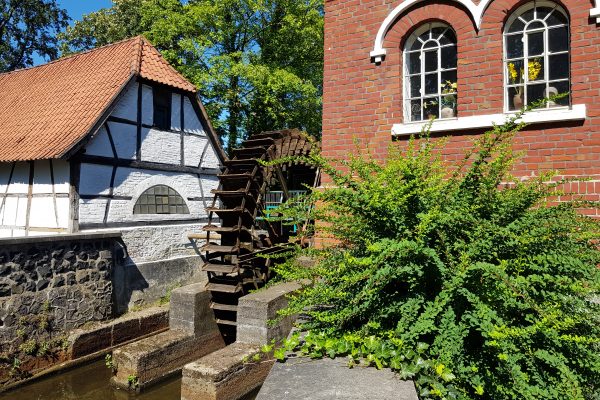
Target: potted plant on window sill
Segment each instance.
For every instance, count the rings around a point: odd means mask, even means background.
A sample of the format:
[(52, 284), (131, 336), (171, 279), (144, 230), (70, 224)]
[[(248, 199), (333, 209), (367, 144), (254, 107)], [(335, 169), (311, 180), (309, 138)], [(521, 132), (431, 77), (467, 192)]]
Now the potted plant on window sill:
[(441, 101), (442, 106), (441, 111), (441, 118), (452, 118), (456, 117), (457, 101), (457, 83), (455, 82), (447, 81), (441, 85), (441, 92), (442, 96)]
[(437, 118), (435, 111), (437, 109), (438, 105), (439, 104), (437, 100), (432, 100), (428, 101), (425, 101), (422, 106), (424, 111), (425, 117), (426, 115), (427, 120), (429, 120)]
[[(515, 94), (513, 97), (513, 105), (515, 109), (522, 109), (524, 105), (523, 95), (525, 79), (524, 78), (524, 69), (520, 68), (518, 71), (513, 61), (508, 64), (508, 74), (509, 82), (514, 85), (520, 84), (520, 86), (515, 87)], [(535, 81), (541, 72), (542, 66), (538, 58), (528, 62), (528, 82)]]

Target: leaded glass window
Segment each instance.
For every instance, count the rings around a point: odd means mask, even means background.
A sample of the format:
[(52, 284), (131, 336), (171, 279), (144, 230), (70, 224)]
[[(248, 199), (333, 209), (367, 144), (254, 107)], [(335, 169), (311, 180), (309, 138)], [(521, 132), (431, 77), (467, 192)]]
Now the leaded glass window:
[(429, 23), (414, 32), (408, 40), (404, 50), (404, 100), (405, 120), (413, 122), (427, 120), (433, 118), (449, 118), (456, 117), (457, 107), (457, 42), (455, 32), (446, 25), (439, 23)]
[(190, 214), (189, 210), (183, 198), (173, 189), (164, 185), (158, 185), (150, 188), (143, 193), (138, 199), (134, 207), (134, 214)]
[[(507, 22), (504, 34), (505, 103), (507, 111), (517, 110), (545, 98), (551, 98), (545, 107), (570, 106), (570, 99), (569, 24), (567, 15), (562, 8), (552, 2), (539, 1), (529, 3), (517, 10)], [(560, 98), (553, 98), (557, 95), (564, 96)]]

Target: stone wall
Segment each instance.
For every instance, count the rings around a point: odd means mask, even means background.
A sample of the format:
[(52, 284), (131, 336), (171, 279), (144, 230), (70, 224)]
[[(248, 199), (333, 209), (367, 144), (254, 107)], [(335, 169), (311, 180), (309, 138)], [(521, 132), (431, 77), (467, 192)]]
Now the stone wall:
[(113, 265), (121, 234), (111, 232), (99, 234), (77, 235), (36, 238), (0, 239), (0, 354), (10, 354), (17, 351), (20, 345), (26, 341), (56, 338), (67, 331), (93, 321), (102, 321), (112, 318), (114, 314), (113, 283)]

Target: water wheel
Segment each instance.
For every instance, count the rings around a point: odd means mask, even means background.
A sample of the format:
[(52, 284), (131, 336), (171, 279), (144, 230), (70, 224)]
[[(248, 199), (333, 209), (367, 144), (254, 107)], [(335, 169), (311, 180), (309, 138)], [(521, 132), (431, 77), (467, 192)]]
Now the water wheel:
[(279, 253), (289, 242), (289, 235), (280, 223), (269, 222), (265, 218), (270, 208), (301, 191), (306, 183), (315, 184), (316, 173), (314, 169), (300, 163), (289, 163), (284, 165), (264, 166), (259, 161), (269, 161), (288, 156), (308, 155), (312, 144), (299, 130), (283, 130), (256, 134), (245, 141), (240, 148), (233, 150), (233, 157), (224, 163), (224, 171), (219, 176), (219, 187), (213, 191), (214, 197), (211, 207), (207, 208), (209, 221), (203, 229), (207, 234), (207, 244), (201, 248), (206, 261), (202, 268), (208, 275), (208, 289), (212, 295), (211, 307), (223, 334), (227, 341), (234, 341), (238, 299), (249, 291), (263, 286), (271, 276), (271, 265), (274, 259), (262, 255)]

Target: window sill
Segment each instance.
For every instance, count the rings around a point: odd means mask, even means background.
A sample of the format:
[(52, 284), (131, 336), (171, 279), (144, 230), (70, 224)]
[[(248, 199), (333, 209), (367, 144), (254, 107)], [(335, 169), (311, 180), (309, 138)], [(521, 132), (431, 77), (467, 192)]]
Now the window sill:
[[(600, 6), (597, 7), (590, 10), (590, 16), (597, 19), (597, 23), (600, 24)], [(595, 3), (599, 4), (598, 1)]]
[[(492, 114), (453, 118), (454, 119), (434, 120), (430, 128), (430, 132), (449, 132), (472, 129), (489, 128), (495, 124), (499, 125), (505, 122), (507, 118), (515, 114), (507, 113), (500, 114)], [(523, 121), (527, 123), (547, 123), (565, 121), (583, 120), (587, 117), (586, 104), (573, 105), (571, 108), (558, 108), (527, 112), (523, 117)], [(414, 123), (394, 124), (392, 128), (392, 136), (397, 137), (405, 136), (420, 133), (430, 122), (416, 122)]]

